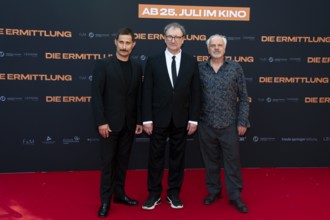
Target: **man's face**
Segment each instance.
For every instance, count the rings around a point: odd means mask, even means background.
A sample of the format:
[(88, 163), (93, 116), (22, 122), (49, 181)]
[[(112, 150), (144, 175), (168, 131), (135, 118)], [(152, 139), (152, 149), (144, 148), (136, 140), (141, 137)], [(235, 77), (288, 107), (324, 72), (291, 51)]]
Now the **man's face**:
[(212, 59), (213, 58), (223, 58), (225, 53), (226, 47), (222, 38), (220, 37), (215, 37), (210, 40), (208, 48), (208, 52)]
[(131, 35), (119, 35), (118, 39), (115, 39), (116, 51), (117, 58), (121, 60), (127, 60), (133, 49), (135, 45), (135, 42), (133, 42)]
[(179, 53), (180, 49), (184, 42), (184, 37), (182, 32), (179, 28), (175, 28), (173, 27), (169, 29), (168, 29), (165, 35), (165, 42), (169, 51), (173, 54), (175, 54)]

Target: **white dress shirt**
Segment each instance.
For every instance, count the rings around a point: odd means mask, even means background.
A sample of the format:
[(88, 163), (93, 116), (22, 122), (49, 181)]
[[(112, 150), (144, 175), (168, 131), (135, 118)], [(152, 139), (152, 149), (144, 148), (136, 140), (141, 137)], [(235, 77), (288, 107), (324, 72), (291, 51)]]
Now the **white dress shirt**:
[(178, 75), (180, 67), (181, 59), (181, 49), (180, 52), (178, 54), (174, 55), (169, 52), (167, 48), (165, 51), (165, 53), (166, 63), (169, 76), (170, 79), (172, 84), (172, 87), (174, 87), (173, 85), (172, 72), (171, 67), (172, 61), (172, 57), (175, 56), (176, 65), (177, 75)]

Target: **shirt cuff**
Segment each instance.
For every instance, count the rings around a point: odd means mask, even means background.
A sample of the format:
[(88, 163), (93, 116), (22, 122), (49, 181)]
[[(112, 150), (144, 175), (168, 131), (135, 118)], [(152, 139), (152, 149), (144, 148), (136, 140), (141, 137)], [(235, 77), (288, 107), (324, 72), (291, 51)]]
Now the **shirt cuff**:
[(187, 122), (193, 124), (198, 125), (198, 122), (196, 121), (190, 121), (190, 120)]

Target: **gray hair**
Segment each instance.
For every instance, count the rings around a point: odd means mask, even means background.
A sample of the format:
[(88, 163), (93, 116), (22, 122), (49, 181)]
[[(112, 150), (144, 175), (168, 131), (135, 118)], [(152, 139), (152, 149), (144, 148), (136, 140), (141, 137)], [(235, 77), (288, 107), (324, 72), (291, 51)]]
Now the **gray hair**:
[(222, 38), (223, 41), (225, 45), (226, 48), (227, 44), (227, 40), (226, 36), (218, 34), (213, 34), (215, 35), (212, 35), (207, 39), (206, 44), (209, 49), (209, 44), (211, 39), (212, 41), (212, 39), (217, 37)]
[(166, 35), (166, 32), (171, 28), (179, 28), (183, 34), (184, 37), (186, 35), (186, 31), (184, 27), (180, 24), (176, 22), (172, 22), (174, 23), (171, 23), (165, 26), (164, 31), (164, 35)]

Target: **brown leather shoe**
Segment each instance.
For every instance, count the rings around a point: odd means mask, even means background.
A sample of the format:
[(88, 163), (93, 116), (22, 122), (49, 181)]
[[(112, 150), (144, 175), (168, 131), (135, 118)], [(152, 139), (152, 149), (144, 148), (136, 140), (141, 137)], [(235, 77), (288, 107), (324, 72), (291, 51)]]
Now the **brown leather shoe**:
[(213, 194), (211, 193), (209, 194), (208, 194), (204, 200), (204, 205), (208, 205), (213, 204), (216, 200), (221, 198), (221, 193), (217, 193)]
[(244, 203), (241, 198), (236, 198), (238, 199), (232, 200), (231, 199), (229, 203), (234, 206), (235, 206), (235, 207), (239, 212), (244, 213), (248, 213), (248, 209), (247, 207)]

